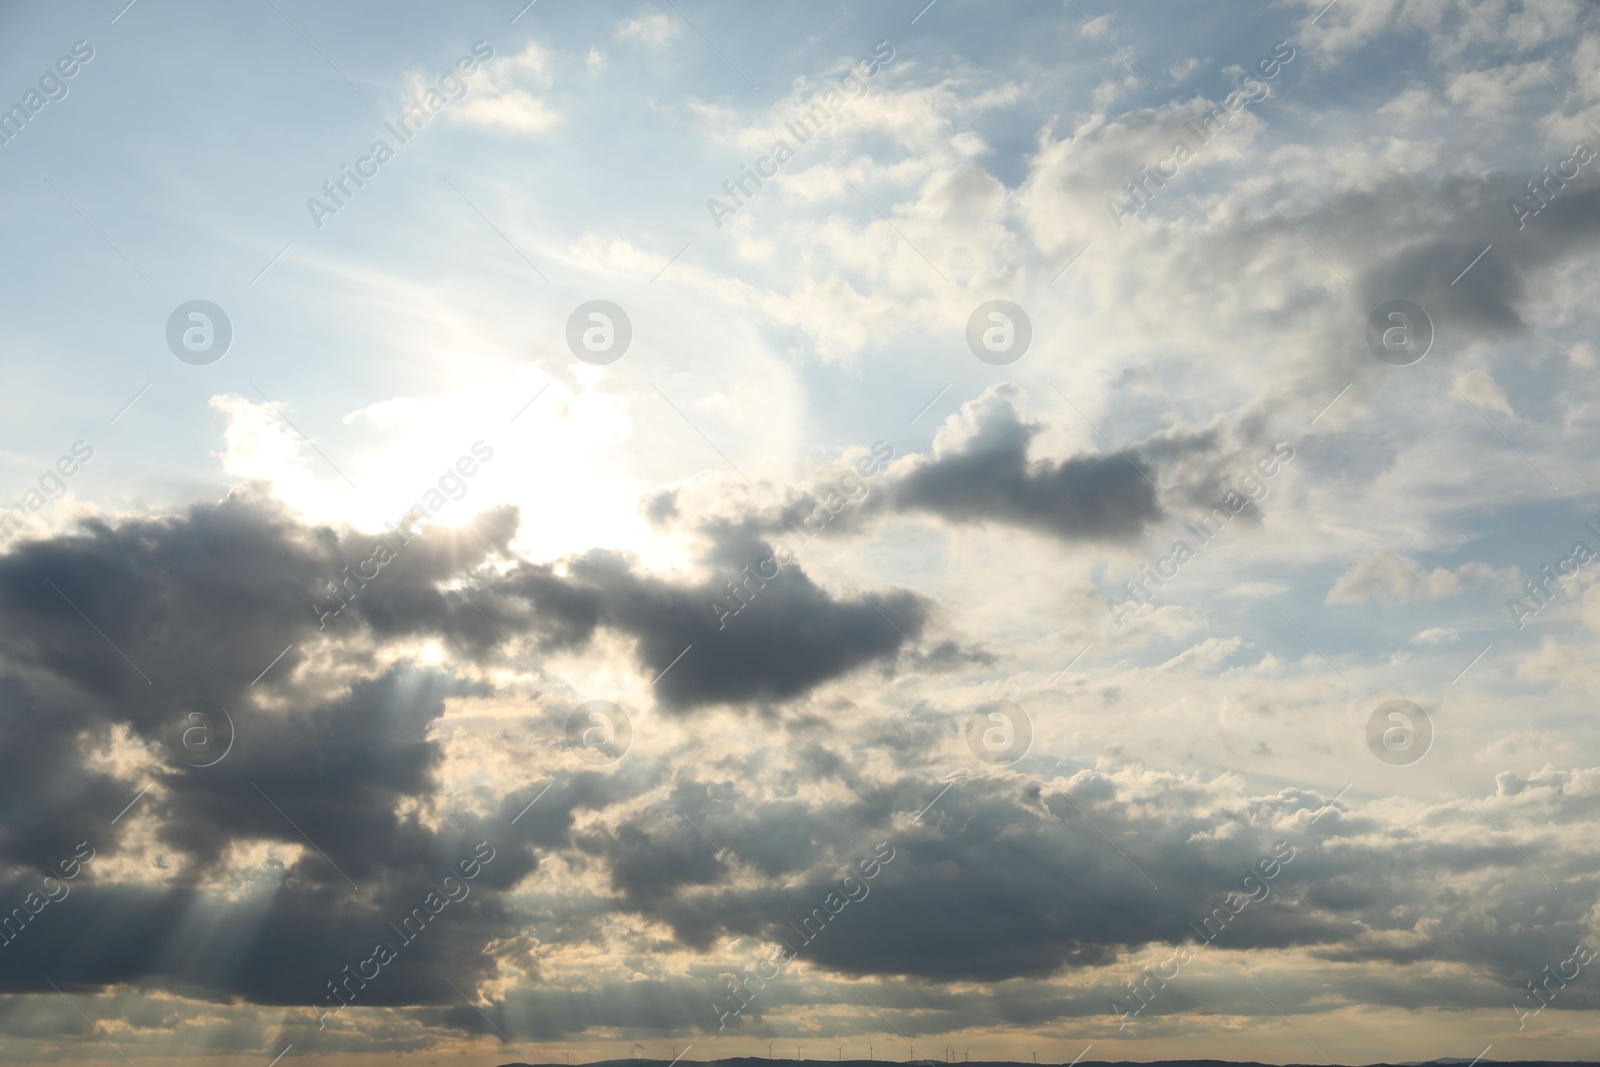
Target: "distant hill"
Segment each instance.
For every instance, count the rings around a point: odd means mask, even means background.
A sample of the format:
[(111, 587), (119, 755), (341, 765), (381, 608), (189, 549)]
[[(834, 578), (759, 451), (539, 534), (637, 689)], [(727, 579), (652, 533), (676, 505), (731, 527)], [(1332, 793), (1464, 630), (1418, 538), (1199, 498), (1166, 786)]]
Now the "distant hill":
[[(909, 1061), (889, 1057), (873, 1060), (842, 1060), (820, 1057), (800, 1059), (780, 1057), (741, 1057), (713, 1060), (679, 1060), (680, 1067), (791, 1067), (804, 1064), (842, 1064), (846, 1067), (875, 1067), (879, 1063), (889, 1064), (910, 1062), (923, 1065), (939, 1065), (947, 1062), (941, 1059), (924, 1059)], [(1321, 1064), (1264, 1064), (1252, 1061), (1200, 1060), (1142, 1061), (1095, 1061), (1083, 1060), (1075, 1067), (1327, 1067)], [(1598, 1061), (1508, 1061), (1487, 1059), (1477, 1060), (1450, 1057), (1432, 1060), (1362, 1065), (1337, 1065), (1337, 1067), (1451, 1067), (1476, 1063), (1487, 1065), (1514, 1062), (1520, 1067), (1600, 1067)], [(672, 1067), (672, 1061), (664, 1059), (613, 1059), (575, 1063), (571, 1067)], [(1036, 1067), (1025, 1061), (958, 1061), (966, 1067)], [(570, 1067), (564, 1061), (542, 1064), (508, 1063), (501, 1067)], [(1037, 1067), (1066, 1067), (1065, 1062), (1040, 1061)]]

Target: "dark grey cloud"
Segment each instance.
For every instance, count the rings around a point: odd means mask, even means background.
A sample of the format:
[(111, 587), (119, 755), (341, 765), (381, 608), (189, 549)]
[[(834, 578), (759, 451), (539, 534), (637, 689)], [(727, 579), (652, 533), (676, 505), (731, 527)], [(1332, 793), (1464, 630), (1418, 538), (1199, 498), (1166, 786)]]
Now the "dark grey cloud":
[(501, 633), (533, 632), (545, 649), (582, 648), (604, 627), (633, 639), (635, 666), (647, 674), (665, 671), (652, 693), (667, 709), (678, 711), (714, 704), (774, 704), (800, 697), (824, 683), (870, 665), (926, 669), (910, 647), (933, 621), (931, 601), (903, 588), (833, 594), (821, 587), (797, 560), (779, 564), (776, 543), (724, 527), (702, 561), (709, 577), (695, 583), (675, 582), (640, 571), (634, 561), (616, 552), (596, 550), (555, 565), (524, 564), (481, 586), (474, 603)]
[(1043, 427), (1023, 419), (1016, 406), (1017, 390), (1001, 386), (963, 409), (972, 422), (970, 434), (961, 442), (937, 450), (932, 458), (914, 457), (895, 467), (881, 507), (897, 511), (924, 511), (953, 522), (971, 524), (995, 522), (1024, 527), (1068, 541), (1125, 541), (1134, 539), (1162, 514), (1151, 471), (1143, 468), (1138, 452), (1081, 455), (1062, 460), (1030, 459), (1028, 450)]
[[(782, 505), (747, 510), (731, 520), (725, 516), (710, 525), (730, 522), (761, 535), (791, 538), (802, 544), (813, 537), (857, 532), (871, 520), (887, 515), (922, 514), (953, 523), (1027, 529), (1069, 543), (1128, 543), (1164, 516), (1158, 492), (1159, 471), (1137, 444), (1109, 453), (1086, 453), (1058, 460), (1033, 456), (1033, 445), (1045, 427), (1022, 414), (1023, 390), (1004, 382), (963, 405), (957, 423), (945, 425), (932, 453), (890, 459), (894, 453), (881, 441), (872, 453), (817, 473), (810, 488), (790, 493)], [(657, 502), (650, 505), (652, 515), (667, 515)]]
[[(42, 865), (53, 859), (43, 844), (82, 834), (50, 819), (99, 819), (116, 813), (129, 796), (102, 773), (78, 774), (82, 746), (118, 724), (158, 747), (170, 744), (184, 702), (201, 698), (219, 705), (259, 742), (263, 731), (278, 731), (281, 719), (261, 713), (260, 699), (269, 694), (304, 708), (302, 728), (328, 742), (314, 764), (340, 769), (341, 802), (353, 801), (364, 783), (341, 761), (364, 745), (375, 763), (392, 759), (372, 744), (401, 736), (390, 721), (380, 729), (368, 723), (400, 695), (356, 689), (343, 698), (328, 699), (328, 678), (302, 678), (298, 671), (317, 652), (327, 652), (336, 668), (336, 690), (356, 679), (337, 670), (372, 668), (370, 635), (452, 631), (436, 582), (480, 564), (496, 539), (510, 535), (493, 513), (458, 533), (437, 530), (416, 541), (352, 603), (373, 609), (369, 622), (346, 615), (319, 623), (313, 601), (346, 565), (369, 555), (370, 537), (300, 526), (269, 501), (241, 492), (218, 505), (196, 506), (179, 518), (86, 523), (82, 532), (18, 545), (0, 557), (0, 686), (13, 710), (2, 725), (10, 743), (0, 747), (0, 798), (8, 811), (26, 810), (28, 797), (51, 798), (41, 818), (0, 822), (0, 852)], [(426, 768), (414, 759), (369, 769), (396, 791), (422, 787)], [(243, 747), (228, 763), (235, 767), (250, 758)], [(288, 650), (263, 678), (263, 670)]]
[(1537, 215), (1521, 215), (1510, 207), (1513, 202), (1537, 208), (1542, 202), (1526, 189), (1527, 181), (1546, 182), (1545, 173), (1498, 172), (1479, 179), (1453, 176), (1431, 184), (1397, 178), (1376, 188), (1334, 199), (1325, 209), (1328, 214), (1364, 220), (1369, 228), (1382, 232), (1399, 202), (1407, 205), (1408, 216), (1398, 241), (1392, 230), (1370, 248), (1383, 253), (1359, 277), (1364, 306), (1370, 309), (1390, 299), (1410, 299), (1426, 309), (1441, 333), (1435, 348), (1443, 358), (1450, 358), (1451, 347), (1478, 338), (1515, 336), (1531, 329), (1524, 316), (1538, 280), (1553, 268), (1592, 247), (1600, 236), (1600, 183), (1590, 176), (1591, 163), (1578, 179), (1540, 187), (1547, 201)]
[[(751, 981), (755, 995), (738, 1025), (761, 1029), (763, 1018), (796, 1009), (827, 1012), (852, 997), (845, 980), (911, 979), (874, 985), (889, 1004), (912, 1014), (900, 1023), (911, 1036), (1005, 1023), (1036, 1023), (1108, 1014), (1113, 998), (1133, 1005), (1126, 988), (1179, 944), (1200, 950), (1298, 951), (1356, 967), (1338, 980), (1288, 981), (1275, 996), (1288, 1011), (1318, 1011), (1355, 1003), (1502, 1008), (1530, 974), (1570, 953), (1595, 902), (1591, 860), (1535, 845), (1528, 854), (1559, 886), (1545, 886), (1523, 856), (1479, 829), (1482, 817), (1464, 803), (1436, 812), (1427, 833), (1295, 789), (1264, 796), (1225, 797), (1213, 782), (1174, 777), (1158, 783), (1082, 770), (1067, 778), (1008, 773), (958, 780), (921, 821), (910, 819), (941, 787), (932, 774), (873, 780), (859, 773), (860, 759), (834, 749), (808, 758), (849, 790), (839, 802), (753, 801), (739, 778), (704, 770), (675, 784), (664, 801), (619, 823), (610, 842), (592, 841), (585, 848), (614, 854), (615, 907), (672, 928), (671, 947), (694, 949), (702, 1001), (684, 995), (695, 983), (674, 979), (622, 997), (649, 996), (651, 1028), (717, 1030), (714, 1004), (733, 1005), (726, 981), (747, 978), (782, 943), (797, 951), (809, 969)], [(620, 1016), (617, 1004), (576, 1004), (561, 990), (546, 998), (516, 990), (493, 1008), (495, 1023), (514, 1035), (554, 1039)], [(1248, 985), (1189, 972), (1176, 979), (1145, 1019), (1193, 1009), (1253, 1013)], [(1571, 784), (1558, 772), (1541, 783), (1563, 822), (1593, 820), (1597, 801), (1565, 792)], [(1430, 964), (1427, 975), (1373, 984), (1370, 971), (1420, 961)], [(893, 850), (873, 880), (860, 878), (860, 860)], [(1050, 977), (1096, 971), (1094, 982), (1064, 990)], [(857, 898), (841, 906), (845, 875), (854, 873)], [(1276, 876), (1263, 879), (1263, 862), (1275, 859)], [(1594, 1004), (1586, 992), (1572, 1006)]]
[[(438, 792), (443, 749), (435, 730), (449, 701), (492, 693), (484, 681), (389, 662), (399, 643), (437, 637), (469, 671), (500, 662), (506, 641), (530, 635), (551, 647), (582, 647), (603, 627), (634, 641), (640, 668), (665, 666), (688, 643), (700, 645), (655, 687), (663, 707), (782, 702), (870, 664), (892, 670), (930, 620), (928, 601), (894, 589), (848, 599), (832, 597), (792, 562), (721, 632), (712, 581), (682, 584), (640, 573), (621, 555), (593, 552), (554, 568), (524, 563), (498, 569), (518, 516), (500, 508), (456, 530), (433, 530), (403, 547), (382, 536), (301, 525), (272, 501), (247, 491), (171, 518), (87, 523), (80, 532), (15, 545), (0, 557), (0, 801), (0, 900), (22, 907), (81, 841), (94, 853), (63, 899), (23, 915), (5, 946), (5, 989), (90, 989), (137, 981), (209, 998), (305, 1005), (381, 941), (482, 841), (496, 851), (460, 904), (453, 904), (356, 999), (366, 1004), (444, 1004), (456, 995), (441, 976), (470, 985), (496, 965), (483, 949), (518, 924), (502, 897), (537, 872), (542, 851), (561, 850), (577, 863), (597, 862), (628, 899), (672, 897), (684, 886), (713, 884), (725, 870), (703, 843), (621, 823), (597, 848), (576, 831), (579, 815), (632, 799), (649, 782), (573, 768), (513, 827), (527, 797), (490, 797), (489, 815), (455, 814)], [(299, 852), (265, 898), (225, 902), (208, 887), (231, 850), (266, 841)], [(182, 703), (212, 700), (232, 721), (234, 745), (216, 766), (193, 768), (169, 758)], [(85, 754), (120, 728), (165, 761), (135, 781), (89, 765)], [(130, 883), (101, 874), (123, 851), (135, 820), (153, 825), (160, 869)], [(765, 542), (730, 539), (713, 550), (707, 567), (731, 575), (773, 553)], [(558, 729), (565, 707), (533, 704), (524, 723), (532, 734)], [(375, 572), (359, 567), (384, 542), (396, 549)], [(208, 930), (206, 951), (173, 951)], [(136, 817), (112, 821), (136, 797)]]
[[(753, 966), (755, 946), (796, 937), (856, 864), (886, 842), (895, 859), (802, 950), (823, 976), (909, 979), (935, 996), (950, 983), (1027, 983), (1130, 962), (1139, 952), (1185, 940), (1282, 840), (1299, 850), (1291, 868), (1221, 936), (1231, 948), (1304, 950), (1344, 964), (1435, 962), (1482, 970), (1497, 996), (1566, 951), (1595, 903), (1592, 861), (1528, 841), (1520, 847), (1557, 885), (1507, 880), (1529, 861), (1495, 837), (1431, 839), (1371, 816), (1331, 812), (1309, 827), (1321, 798), (1298, 792), (1220, 800), (1204, 781), (1173, 776), (1158, 785), (1087, 771), (1062, 779), (1043, 755), (1012, 772), (959, 780), (916, 820), (944, 785), (954, 713), (922, 704), (903, 717), (859, 723), (850, 686), (825, 702), (806, 702), (826, 682), (880, 679), (938, 664), (982, 663), (986, 654), (942, 633), (932, 602), (903, 589), (832, 595), (798, 560), (749, 585), (737, 616), (712, 604), (774, 553), (778, 542), (739, 523), (712, 521), (700, 579), (662, 578), (621, 553), (594, 551), (545, 565), (510, 557), (516, 514), (496, 510), (456, 531), (430, 531), (364, 584), (336, 618), (310, 608), (331, 575), (371, 553), (372, 535), (302, 526), (268, 501), (244, 493), (174, 518), (102, 523), (0, 554), (0, 754), (2, 899), (18, 904), (80, 840), (98, 853), (67, 899), (47, 906), (11, 943), (0, 988), (15, 992), (139, 983), (206, 999), (307, 1005), (382, 940), (482, 841), (496, 851), (464, 902), (450, 905), (355, 1001), (429, 1006), (438, 1024), (477, 1030), (447, 982), (473, 990), (499, 966), (486, 949), (516, 935), (604, 943), (621, 917), (670, 933), (633, 950), (684, 953), (696, 977), (635, 990), (649, 1007), (590, 1006), (564, 1021), (511, 995), (492, 1015), (510, 1034), (574, 1033), (586, 1019), (632, 1019), (636, 1027), (711, 1028), (718, 975)], [(673, 664), (652, 695), (692, 731), (752, 722), (785, 732), (785, 743), (640, 756), (611, 774), (573, 765), (515, 828), (532, 790), (459, 810), (439, 796), (446, 702), (495, 694), (486, 668), (514, 662), (524, 639), (546, 651), (587, 649), (606, 632), (624, 638), (641, 673)], [(153, 746), (166, 743), (178, 704), (212, 698), (231, 712), (238, 740), (225, 762), (201, 770), (168, 763), (138, 782), (91, 766), (85, 754), (119, 728)], [(970, 434), (930, 461), (885, 469), (886, 499), (926, 501), (927, 485), (976, 476), (958, 463), (924, 483), (919, 472), (994, 449), (1016, 458), (1036, 433), (1002, 393), (974, 410)], [(225, 898), (208, 882), (231, 848), (261, 841), (298, 850), (268, 895)], [(171, 866), (148, 880), (120, 881), (101, 872), (126, 850), (130, 821), (110, 821), (144, 784), (155, 784), (139, 812)], [(1588, 825), (1598, 813), (1593, 798), (1544, 779), (1517, 787), (1548, 794), (1555, 824)], [(394, 654), (426, 637), (445, 643), (459, 672), (395, 664)], [(547, 897), (538, 876), (553, 856), (594, 887)], [(530, 734), (558, 731), (566, 708), (535, 695), (524, 717)], [(1210, 430), (1170, 443), (1169, 455), (1219, 454), (1227, 436)], [(1103, 1010), (1086, 996), (1022, 1009), (1047, 1017)], [(1057, 463), (1018, 476), (1027, 490), (1066, 476)], [(1448, 831), (1479, 818), (1465, 808), (1434, 815)], [(952, 1003), (950, 1018), (980, 1023), (986, 1009)], [(251, 681), (286, 643), (295, 649), (256, 685)]]
[[(397, 636), (431, 633), (470, 649), (474, 633), (457, 626), (460, 604), (441, 595), (439, 583), (479, 568), (514, 531), (515, 513), (491, 513), (456, 531), (433, 530), (410, 544), (350, 601), (353, 608), (320, 624), (313, 603), (344, 567), (371, 555), (372, 536), (301, 525), (271, 501), (247, 491), (171, 518), (86, 523), (80, 532), (14, 545), (0, 558), (0, 896), (12, 920), (1, 984), (8, 990), (86, 989), (143, 981), (203, 997), (307, 1005), (345, 965), (366, 958), (392, 921), (405, 917), (481, 841), (498, 850), (461, 903), (454, 904), (371, 985), (366, 1003), (441, 1002), (454, 995), (438, 974), (475, 975), (488, 966), (481, 949), (511, 922), (499, 898), (538, 866), (533, 842), (509, 826), (509, 813), (454, 815), (435, 797), (442, 750), (432, 731), (450, 699), (486, 693), (486, 686), (443, 671), (384, 665), (378, 654)], [(229, 850), (261, 842), (290, 846), (299, 855), (264, 896), (229, 903), (207, 888)], [(233, 725), (233, 746), (215, 766), (186, 767), (170, 749), (186, 724), (179, 706), (198, 698), (220, 705)], [(121, 729), (161, 761), (135, 778), (117, 776), (88, 758)], [(103, 873), (122, 856), (134, 822), (152, 823), (158, 868), (128, 882)], [(82, 844), (90, 854), (62, 898), (40, 907), (42, 891), (61, 893), (62, 863)], [(563, 790), (567, 813), (590, 802), (577, 781)]]

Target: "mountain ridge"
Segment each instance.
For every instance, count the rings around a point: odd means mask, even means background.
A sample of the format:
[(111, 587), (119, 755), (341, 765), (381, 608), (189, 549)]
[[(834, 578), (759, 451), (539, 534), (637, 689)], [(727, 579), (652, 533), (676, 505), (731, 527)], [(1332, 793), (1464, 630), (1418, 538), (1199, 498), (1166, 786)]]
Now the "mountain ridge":
[[(968, 1067), (1068, 1067), (1067, 1061), (950, 1061), (926, 1058), (912, 1060), (808, 1059), (751, 1056), (703, 1060), (676, 1060), (641, 1058), (629, 1058), (583, 1061), (577, 1066), (561, 1061), (541, 1063), (508, 1062), (498, 1067), (671, 1067), (676, 1063), (703, 1065), (707, 1067), (759, 1067), (764, 1064), (798, 1065), (808, 1063), (825, 1064), (830, 1062), (855, 1067), (874, 1067), (878, 1063), (911, 1063), (919, 1065), (937, 1065), (943, 1063), (958, 1063)], [(1513, 1063), (1521, 1067), (1600, 1067), (1600, 1061), (1564, 1060), (1501, 1060), (1443, 1057), (1426, 1061), (1381, 1061), (1365, 1064), (1331, 1065), (1331, 1067), (1452, 1067), (1463, 1064), (1495, 1065)], [(1280, 1064), (1212, 1059), (1176, 1059), (1147, 1061), (1076, 1061), (1076, 1067), (1330, 1067), (1325, 1064), (1288, 1063)]]

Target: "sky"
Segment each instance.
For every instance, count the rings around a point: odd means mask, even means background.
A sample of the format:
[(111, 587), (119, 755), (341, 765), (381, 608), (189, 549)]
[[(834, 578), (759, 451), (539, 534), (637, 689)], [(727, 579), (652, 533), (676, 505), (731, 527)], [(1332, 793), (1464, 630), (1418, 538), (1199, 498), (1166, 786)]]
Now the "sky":
[(1136, 1061), (1183, 1057), (1294, 1063), (1593, 1058), (1600, 903), (1600, 409), (1595, 382), (1600, 212), (1600, 8), (1576, 1), (1038, 2), (310, 4), (100, 0), (0, 7), (0, 938), (0, 1061), (78, 1065), (562, 1063), (631, 1056)]

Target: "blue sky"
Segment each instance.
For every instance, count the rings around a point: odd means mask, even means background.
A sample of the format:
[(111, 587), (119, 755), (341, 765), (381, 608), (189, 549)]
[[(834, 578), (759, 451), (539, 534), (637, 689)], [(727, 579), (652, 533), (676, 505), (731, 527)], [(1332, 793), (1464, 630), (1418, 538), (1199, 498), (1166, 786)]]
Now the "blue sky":
[[(1600, 41), (1592, 4), (1484, 2), (720, 4), (207, 5), (141, 1), (0, 11), (0, 104), (29, 114), (0, 152), (7, 254), (0, 258), (0, 502), (15, 520), (0, 547), (1, 889), (18, 902), (90, 840), (85, 879), (5, 944), (0, 1041), (13, 1062), (229, 1062), (471, 1056), (478, 1060), (758, 1054), (763, 1045), (940, 1055), (947, 1043), (989, 1059), (1209, 1058), (1344, 1063), (1446, 1056), (1563, 1060), (1594, 1048), (1592, 976), (1533, 1001), (1526, 983), (1594, 939), (1599, 593), (1579, 543), (1600, 554), (1593, 263), (1600, 230)], [(321, 1029), (329, 978), (483, 840), (500, 850), (472, 894)], [(897, 849), (880, 880), (724, 1029), (711, 1006), (881, 841)], [(1160, 964), (1284, 841), (1300, 850), (1274, 889), (1135, 1015), (1128, 984)], [(1422, 308), (1433, 343), (1409, 366), (1368, 347), (1368, 320), (1393, 300)], [(232, 338), (220, 359), (179, 359), (168, 321), (197, 299), (222, 309)], [(995, 300), (1027, 316), (1032, 342), (1011, 362), (979, 359), (967, 336)], [(568, 346), (592, 300), (623, 310), (632, 342), (609, 363)], [(998, 700), (1025, 718), (1028, 749), (985, 760), (973, 711)], [(1417, 759), (1372, 747), (1393, 699), (1428, 719), (1432, 745)], [(630, 724), (627, 755), (597, 759), (574, 713), (602, 699)], [(327, 213), (307, 206), (383, 140), (394, 153)], [(794, 153), (759, 188), (725, 191), (782, 139)], [(196, 767), (191, 721), (234, 740), (221, 762)], [(443, 85), (424, 128), (403, 143), (390, 126)], [(788, 127), (816, 106), (827, 127), (801, 144)], [(1189, 526), (1221, 508), (1227, 524), (1204, 544)]]

